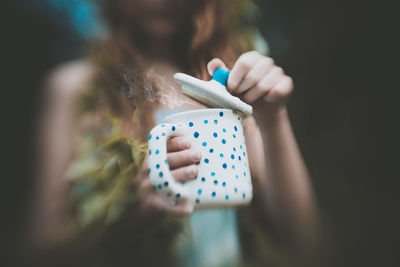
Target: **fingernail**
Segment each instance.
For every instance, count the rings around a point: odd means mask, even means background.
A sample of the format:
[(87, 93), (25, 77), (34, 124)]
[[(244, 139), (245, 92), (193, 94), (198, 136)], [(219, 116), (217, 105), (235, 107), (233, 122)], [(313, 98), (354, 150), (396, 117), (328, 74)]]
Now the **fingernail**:
[(197, 167), (193, 165), (187, 167), (187, 171), (188, 175), (192, 175), (196, 174), (196, 171)]
[(191, 144), (189, 140), (185, 139), (181, 140), (179, 143), (180, 147), (184, 148), (185, 147), (190, 147)]
[(196, 161), (200, 160), (201, 158), (201, 153), (197, 151), (193, 150), (190, 152), (190, 155), (191, 159), (195, 160)]
[(185, 213), (190, 214), (194, 211), (194, 208), (192, 204), (188, 203), (187, 205), (186, 203), (185, 209)]

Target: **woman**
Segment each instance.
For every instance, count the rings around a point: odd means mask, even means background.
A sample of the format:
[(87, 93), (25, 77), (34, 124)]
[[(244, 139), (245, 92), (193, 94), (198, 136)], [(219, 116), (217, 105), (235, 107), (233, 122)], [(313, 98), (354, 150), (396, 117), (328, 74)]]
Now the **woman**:
[[(205, 0), (199, 1), (175, 0), (106, 0), (102, 3), (105, 17), (109, 23), (111, 31), (109, 38), (99, 46), (91, 60), (87, 59), (64, 64), (52, 73), (48, 82), (49, 93), (42, 126), (42, 156), (37, 196), (35, 203), (32, 239), (44, 246), (67, 240), (76, 235), (75, 221), (68, 218), (68, 202), (65, 197), (70, 188), (70, 183), (65, 178), (67, 170), (73, 160), (79, 158), (74, 139), (89, 129), (97, 131), (96, 140), (108, 137), (103, 128), (108, 122), (117, 120), (118, 136), (145, 141), (149, 131), (159, 116), (163, 116), (170, 110), (181, 110), (203, 108), (199, 104), (184, 97), (171, 76), (176, 72), (184, 72), (207, 80), (217, 67), (231, 68), (227, 88), (254, 107), (254, 116), (243, 121), (251, 172), (253, 177), (254, 199), (251, 206), (242, 210), (238, 218), (252, 218), (263, 230), (267, 229), (285, 244), (298, 251), (312, 247), (316, 225), (313, 195), (307, 171), (302, 159), (292, 132), (285, 104), (293, 88), (293, 81), (272, 59), (254, 51), (247, 52), (249, 45), (245, 38), (237, 33), (239, 12), (247, 5), (247, 1), (235, 1)], [(185, 266), (234, 266), (240, 263), (239, 253), (249, 248), (248, 244), (240, 245), (235, 210), (204, 213), (195, 212), (190, 220), (195, 240), (181, 239), (178, 243), (178, 261)], [(125, 209), (121, 218), (129, 218), (124, 230), (125, 236), (131, 229), (146, 231), (159, 216), (188, 216), (193, 214), (193, 206), (180, 203), (174, 206), (153, 190), (146, 172), (147, 168), (145, 160), (140, 171), (131, 177), (135, 190), (130, 193), (139, 196), (133, 207)], [(168, 141), (168, 159), (175, 179), (182, 182), (194, 179), (198, 171), (196, 163), (201, 159), (200, 152), (190, 149), (190, 142), (182, 137), (174, 137)], [(220, 235), (201, 234), (195, 225), (205, 221), (212, 217), (216, 226), (219, 221), (225, 223), (225, 243), (221, 241)], [(95, 107), (77, 118), (75, 114), (77, 107), (89, 90)], [(213, 242), (221, 242), (216, 251), (208, 253), (205, 249)], [(245, 231), (251, 232), (256, 224), (249, 224)]]

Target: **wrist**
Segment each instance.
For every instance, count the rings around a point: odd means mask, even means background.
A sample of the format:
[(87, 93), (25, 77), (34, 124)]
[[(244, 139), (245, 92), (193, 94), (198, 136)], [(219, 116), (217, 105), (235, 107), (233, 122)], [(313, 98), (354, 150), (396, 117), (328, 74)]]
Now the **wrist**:
[(288, 114), (287, 110), (286, 105), (272, 106), (274, 105), (264, 105), (264, 106), (260, 108), (260, 107), (255, 109), (254, 116), (258, 125), (264, 128), (273, 128), (280, 124), (284, 121), (288, 119)]

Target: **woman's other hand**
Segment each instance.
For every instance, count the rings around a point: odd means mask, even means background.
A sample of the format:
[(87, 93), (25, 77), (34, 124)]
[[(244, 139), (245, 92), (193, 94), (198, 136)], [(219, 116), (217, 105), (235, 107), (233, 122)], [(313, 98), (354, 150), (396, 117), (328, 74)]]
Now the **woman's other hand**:
[[(254, 50), (241, 55), (235, 63), (230, 73), (227, 84), (227, 87), (230, 92), (235, 94), (242, 95), (244, 100), (249, 103), (253, 103), (256, 101), (261, 99), (268, 103), (272, 107), (282, 107), (286, 102), (294, 87), (292, 78), (286, 75), (281, 67), (276, 66), (273, 59), (262, 55)], [(226, 68), (224, 62), (217, 58), (215, 58), (209, 62), (207, 68), (211, 76), (217, 67)]]
[[(187, 216), (192, 214), (194, 209), (193, 203), (185, 202), (179, 202), (175, 205), (168, 199), (155, 190), (149, 178), (147, 160), (146, 160), (139, 175), (136, 176), (134, 182), (136, 186), (140, 197), (139, 206), (139, 213), (143, 215), (156, 212), (169, 214), (179, 216)], [(173, 177), (179, 182), (185, 182), (195, 179), (198, 173), (198, 167), (196, 164), (201, 160), (201, 152), (191, 149), (191, 142), (183, 137), (179, 136), (170, 138), (167, 142), (168, 161)]]
[[(293, 90), (293, 81), (280, 67), (276, 66), (273, 60), (253, 51), (241, 55), (235, 63), (230, 73), (227, 83), (228, 90), (240, 96), (254, 107), (254, 117), (250, 116), (243, 120), (243, 126), (247, 143), (247, 148), (250, 168), (253, 176), (259, 179), (253, 179), (255, 199), (259, 200), (260, 215), (265, 214), (265, 220), (269, 221), (282, 241), (286, 242), (298, 251), (312, 251), (317, 241), (317, 230), (319, 225), (313, 190), (309, 175), (296, 142), (290, 123), (285, 103)], [(213, 59), (207, 64), (210, 75), (219, 67), (226, 68), (223, 62), (219, 59)]]

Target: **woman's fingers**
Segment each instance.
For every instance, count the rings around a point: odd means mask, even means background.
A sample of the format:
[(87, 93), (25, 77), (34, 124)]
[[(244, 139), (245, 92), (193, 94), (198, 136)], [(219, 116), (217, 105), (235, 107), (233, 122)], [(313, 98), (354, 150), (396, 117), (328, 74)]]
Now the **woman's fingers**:
[(164, 213), (172, 215), (181, 216), (187, 216), (192, 214), (194, 209), (193, 203), (185, 202), (179, 202), (175, 205), (168, 199), (161, 195), (153, 193), (142, 200), (139, 207), (140, 210), (145, 213), (154, 212)]
[[(237, 94), (243, 97), (246, 102), (252, 103), (259, 99), (263, 98), (267, 102), (277, 104), (285, 103), (293, 89), (293, 80), (285, 74), (281, 68), (276, 66), (274, 60), (271, 58), (264, 56), (256, 51), (251, 51), (241, 55), (235, 63), (230, 73), (227, 83), (227, 87), (230, 92)], [(209, 74), (212, 75), (218, 67), (227, 68), (221, 59), (215, 58), (209, 62), (207, 66)]]
[(179, 216), (188, 216), (192, 214), (194, 210), (194, 206), (192, 203), (188, 202), (180, 201), (182, 202), (178, 202), (178, 204), (174, 206), (171, 205), (171, 206), (166, 207), (165, 211), (169, 214)]
[(293, 90), (294, 86), (293, 81), (289, 76), (285, 76), (285, 77), (281, 79), (275, 84), (271, 90), (264, 98), (266, 102), (271, 102), (269, 103), (277, 102), (284, 103)]
[(283, 70), (279, 67), (274, 67), (273, 69), (252, 88), (248, 90), (248, 91), (244, 96), (244, 100), (249, 103), (251, 103), (269, 92), (277, 82), (279, 78), (283, 75)]
[(136, 175), (132, 178), (132, 182), (133, 186), (140, 186), (141, 183), (148, 178), (148, 158), (147, 155), (143, 162), (142, 167), (137, 175)]
[(174, 152), (183, 150), (188, 149), (191, 147), (191, 143), (190, 140), (182, 136), (175, 136), (177, 137), (173, 137), (167, 140), (167, 152)]
[(240, 94), (254, 86), (259, 82), (260, 82), (265, 75), (273, 68), (274, 64), (273, 60), (265, 57), (263, 60), (259, 60), (248, 72), (238, 87), (235, 93)]
[(147, 175), (146, 179), (144, 179), (138, 184), (137, 191), (138, 191), (140, 195), (145, 195), (149, 193), (150, 192), (154, 191), (154, 187), (151, 182), (150, 178)]
[[(148, 175), (148, 169), (147, 156), (142, 168), (138, 175), (136, 175), (133, 181), (134, 185), (137, 186), (137, 190), (140, 196), (139, 210), (144, 214), (154, 212), (164, 213), (177, 216), (188, 216), (193, 213), (194, 207), (192, 203), (181, 201), (177, 203), (172, 203), (172, 201), (161, 195), (156, 192)], [(172, 170), (171, 173), (175, 180), (182, 182), (188, 181), (194, 179), (198, 173), (198, 166), (193, 164), (198, 162), (201, 158), (201, 153), (193, 150), (189, 150), (191, 143), (183, 137), (173, 137), (167, 141), (168, 152), (168, 162)], [(175, 152), (169, 152), (171, 151), (177, 151)]]
[(253, 67), (261, 56), (258, 52), (254, 51), (242, 54), (239, 58), (235, 63), (231, 71), (228, 79), (227, 86), (232, 92), (236, 92), (241, 82), (247, 74), (252, 67)]
[(218, 68), (222, 68), (227, 69), (227, 68), (222, 60), (218, 58), (213, 58), (207, 65), (207, 69), (211, 77), (213, 75), (214, 71)]
[[(142, 180), (137, 189), (141, 199), (139, 206), (140, 211), (144, 213), (154, 212), (158, 212), (165, 213), (178, 216), (187, 216), (193, 213), (194, 208), (192, 204), (183, 202), (173, 203), (172, 201), (155, 191), (154, 187), (151, 182), (149, 178)], [(174, 172), (172, 172), (174, 177), (176, 175), (180, 177), (186, 176), (184, 171), (176, 171), (174, 175)], [(182, 181), (188, 180), (188, 177), (180, 178), (181, 182)], [(178, 173), (181, 172), (181, 174)]]
[(171, 170), (184, 166), (192, 164), (194, 164), (200, 161), (201, 157), (201, 153), (199, 151), (195, 150), (183, 150), (181, 151), (169, 153), (167, 155), (169, 165)]
[(172, 171), (171, 172), (172, 175), (176, 181), (180, 182), (184, 182), (192, 180), (196, 178), (198, 174), (198, 166), (196, 165), (190, 165), (188, 166), (179, 168)]
[[(141, 197), (139, 208), (143, 213), (156, 212), (168, 213), (168, 214), (180, 216), (186, 216), (192, 214), (194, 209), (193, 204), (187, 203), (182, 201), (175, 204), (168, 199), (162, 195), (156, 192), (148, 176), (146, 180), (145, 178), (139, 185), (137, 189), (139, 194)], [(172, 173), (175, 178), (175, 174), (180, 177), (180, 181), (186, 181), (190, 178), (185, 177), (190, 171), (179, 170)]]
[[(194, 179), (197, 177), (199, 169), (197, 165), (192, 164), (192, 165), (187, 166), (176, 169), (171, 171), (171, 173), (175, 180), (179, 182), (186, 182)], [(148, 176), (146, 176), (144, 180), (143, 178), (140, 182), (137, 183), (137, 187), (140, 194), (145, 194), (154, 190), (154, 187), (151, 182)]]

